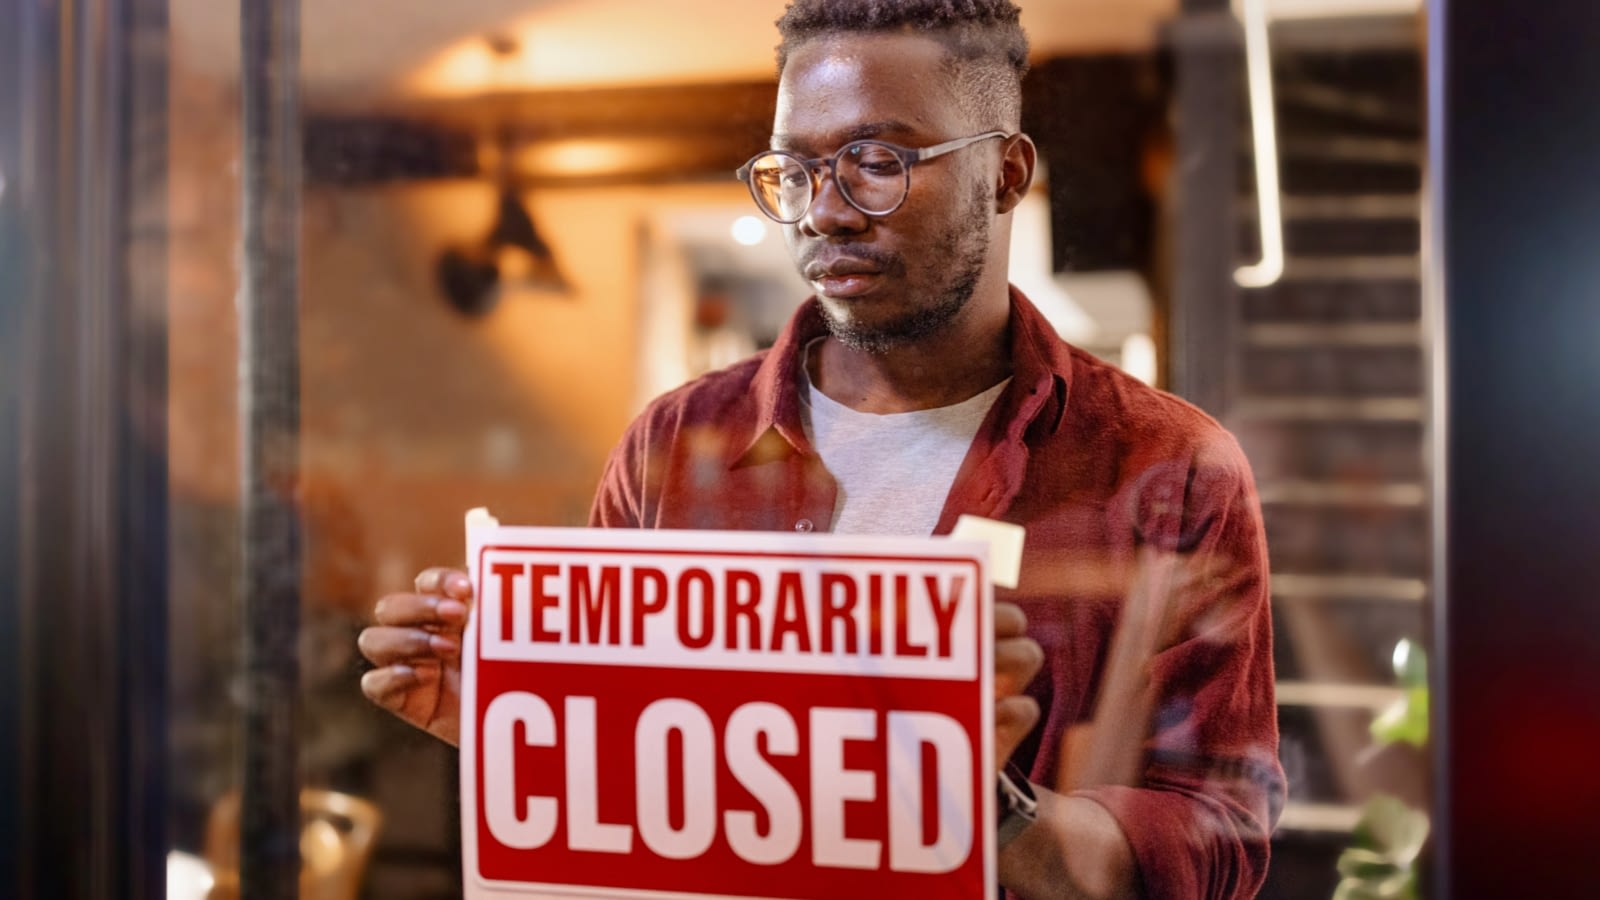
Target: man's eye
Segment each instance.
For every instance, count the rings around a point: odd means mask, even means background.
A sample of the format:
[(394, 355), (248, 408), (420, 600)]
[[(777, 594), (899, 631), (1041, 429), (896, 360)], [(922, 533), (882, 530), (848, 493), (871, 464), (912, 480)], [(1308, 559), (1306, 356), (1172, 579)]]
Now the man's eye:
[(902, 167), (898, 156), (884, 148), (873, 146), (852, 148), (849, 155), (851, 162), (857, 169), (872, 175), (897, 175)]

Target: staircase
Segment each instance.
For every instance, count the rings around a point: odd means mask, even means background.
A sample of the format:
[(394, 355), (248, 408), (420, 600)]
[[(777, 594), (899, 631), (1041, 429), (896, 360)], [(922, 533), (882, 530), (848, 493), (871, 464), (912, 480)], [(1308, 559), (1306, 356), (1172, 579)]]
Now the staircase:
[[(1282, 760), (1290, 782), (1290, 799), (1275, 844), (1274, 865), (1263, 897), (1330, 897), (1338, 879), (1334, 864), (1367, 796), (1381, 790), (1425, 805), (1428, 779), (1424, 759), (1399, 749), (1373, 754), (1368, 727), (1374, 714), (1396, 698), (1390, 658), (1400, 638), (1424, 639), (1429, 547), (1428, 493), (1425, 488), (1426, 382), (1420, 277), (1423, 143), (1423, 66), (1420, 52), (1404, 39), (1377, 46), (1319, 46), (1308, 26), (1274, 25), (1274, 68), (1287, 261), (1284, 278), (1266, 289), (1241, 290), (1226, 421), (1250, 457), (1260, 488), (1273, 570), (1273, 604)], [(1253, 166), (1245, 138), (1239, 176), (1240, 260), (1259, 260)]]

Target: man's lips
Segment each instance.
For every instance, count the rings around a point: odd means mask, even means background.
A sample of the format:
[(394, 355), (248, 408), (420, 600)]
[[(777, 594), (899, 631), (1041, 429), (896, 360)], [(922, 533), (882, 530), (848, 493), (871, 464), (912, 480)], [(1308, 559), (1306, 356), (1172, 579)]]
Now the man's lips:
[(811, 283), (818, 293), (824, 296), (838, 299), (856, 297), (867, 293), (876, 287), (882, 276), (877, 273), (857, 273), (840, 275), (826, 275), (812, 280)]
[(838, 257), (830, 260), (815, 260), (805, 265), (804, 274), (818, 292), (826, 296), (838, 298), (857, 296), (873, 289), (882, 276), (882, 268), (870, 261), (853, 257)]
[(852, 275), (877, 274), (881, 273), (881, 267), (870, 261), (855, 257), (841, 256), (826, 260), (813, 260), (804, 266), (804, 275), (808, 280), (815, 281), (828, 277), (840, 277)]

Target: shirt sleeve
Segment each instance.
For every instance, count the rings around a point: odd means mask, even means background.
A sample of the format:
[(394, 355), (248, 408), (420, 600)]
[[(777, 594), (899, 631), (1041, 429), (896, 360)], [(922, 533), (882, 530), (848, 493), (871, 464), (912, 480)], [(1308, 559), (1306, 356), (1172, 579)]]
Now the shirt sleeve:
[(646, 458), (643, 420), (636, 420), (628, 429), (608, 457), (589, 514), (589, 526), (607, 528), (643, 528), (646, 484)]
[(1287, 793), (1278, 757), (1267, 555), (1259, 502), (1247, 462), (1231, 437), (1222, 437), (1194, 462), (1146, 487), (1140, 501), (1143, 553), (1168, 554), (1178, 575), (1162, 611), (1160, 638), (1147, 670), (1152, 726), (1145, 748), (1147, 761), (1138, 785), (1091, 787), (1079, 792), (1107, 808), (1131, 843), (1146, 898), (1250, 898), (1265, 881), (1270, 834)]

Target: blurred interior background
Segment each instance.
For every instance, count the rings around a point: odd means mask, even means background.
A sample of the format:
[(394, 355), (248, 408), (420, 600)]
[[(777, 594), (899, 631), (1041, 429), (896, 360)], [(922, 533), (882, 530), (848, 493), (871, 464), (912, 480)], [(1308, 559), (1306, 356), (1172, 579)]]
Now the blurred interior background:
[[(506, 522), (581, 525), (605, 455), (630, 418), (655, 394), (769, 343), (808, 289), (794, 273), (777, 228), (757, 214), (731, 171), (766, 143), (774, 104), (773, 24), (784, 3), (476, 0), (450, 5), (353, 1), (304, 4), (300, 78), (305, 140), (301, 298), (301, 511), (305, 526), (302, 771), (306, 782), (370, 797), (386, 812), (366, 878), (372, 897), (450, 897), (456, 889), (452, 753), (369, 708), (357, 693), (353, 633), (376, 595), (405, 586), (419, 568), (459, 558), (461, 510), (487, 504)], [(1402, 696), (1389, 662), (1400, 640), (1423, 640), (1428, 531), (1423, 471), (1426, 408), (1420, 278), (1424, 35), (1417, 2), (1268, 2), (1286, 269), (1274, 285), (1238, 288), (1231, 268), (1260, 260), (1252, 111), (1243, 34), (1226, 4), (1146, 0), (1036, 0), (1022, 5), (1033, 52), (1024, 123), (1044, 151), (1043, 182), (1018, 213), (1012, 276), (1073, 342), (1202, 404), (1239, 433), (1259, 477), (1272, 549), (1283, 761), (1292, 784), (1268, 896), (1330, 897), (1340, 877), (1335, 864), (1370, 795), (1383, 790), (1425, 807), (1428, 766), (1416, 747), (1375, 748), (1371, 719)], [(239, 620), (229, 596), (238, 494), (236, 255), (239, 240), (239, 20), (232, 4), (177, 0), (171, 5), (168, 202), (174, 777), (174, 841), (191, 847), (207, 809), (237, 779), (230, 679)]]

